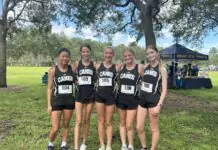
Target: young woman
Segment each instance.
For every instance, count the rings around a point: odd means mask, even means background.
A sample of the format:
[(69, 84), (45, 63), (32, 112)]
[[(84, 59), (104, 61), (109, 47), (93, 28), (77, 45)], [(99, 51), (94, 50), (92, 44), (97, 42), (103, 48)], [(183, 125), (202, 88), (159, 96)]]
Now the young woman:
[[(112, 59), (113, 61), (114, 51), (112, 47), (105, 47), (103, 53), (104, 60), (101, 64), (97, 64), (96, 67), (97, 73), (96, 92), (95, 96), (96, 102), (96, 107), (98, 119), (98, 132), (100, 143), (100, 145), (99, 150), (112, 150), (111, 146), (112, 142), (113, 128), (113, 117), (115, 102), (115, 81), (119, 67), (118, 65), (113, 64)], [(105, 123), (106, 125), (107, 144), (105, 148), (104, 139), (105, 133), (104, 129), (105, 127)]]
[(80, 133), (82, 121), (83, 111), (83, 107), (85, 107), (83, 131), (83, 139), (81, 147), (80, 145), (80, 150), (86, 150), (87, 146), (86, 145), (86, 141), (89, 134), (90, 122), (91, 113), (93, 108), (94, 100), (94, 86), (95, 68), (93, 62), (92, 62), (90, 57), (91, 53), (91, 47), (87, 44), (81, 46), (80, 50), (82, 59), (77, 63), (73, 63), (74, 68), (77, 73), (78, 79), (78, 86), (76, 96), (75, 108), (76, 118), (74, 133), (74, 150), (78, 150), (79, 146)]
[[(125, 48), (123, 52), (123, 55), (124, 65), (121, 69), (120, 73), (119, 74), (119, 92), (117, 101), (117, 105), (119, 116), (119, 126), (120, 134), (122, 145), (121, 150), (134, 150), (133, 144), (134, 136), (134, 130), (133, 126), (136, 115), (138, 103), (138, 85), (140, 77), (141, 74), (142, 76), (143, 70), (143, 66), (140, 64), (136, 64), (135, 59), (135, 54), (133, 50), (129, 48)], [(128, 148), (126, 142), (126, 141), (126, 137), (128, 137)]]
[(55, 139), (60, 126), (61, 114), (63, 114), (63, 129), (64, 127), (62, 139), (61, 150), (66, 150), (67, 148), (67, 141), (69, 133), (69, 125), (75, 104), (73, 96), (73, 82), (75, 81), (75, 77), (71, 67), (72, 66), (68, 65), (70, 57), (70, 51), (64, 48), (59, 51), (58, 56), (58, 64), (50, 69), (48, 75), (48, 88), (47, 92), (48, 106), (48, 112), (51, 116), (51, 121), (52, 125), (49, 136), (49, 141), (47, 149), (49, 150), (53, 150), (54, 149), (54, 145), (53, 143)]
[[(146, 56), (148, 60), (148, 64), (145, 65), (145, 67), (142, 79), (141, 91), (140, 96), (139, 105), (137, 109), (137, 130), (138, 134), (141, 144), (141, 150), (147, 150), (146, 139), (145, 137), (144, 124), (147, 114), (148, 114), (150, 122), (150, 126), (152, 134), (152, 142), (150, 150), (156, 150), (159, 138), (159, 131), (158, 124), (160, 113), (160, 111), (167, 93), (167, 72), (166, 68), (162, 66), (160, 60), (160, 56), (158, 52), (158, 49), (154, 46), (148, 46), (146, 49)], [(161, 86), (161, 90), (160, 92), (160, 88)]]

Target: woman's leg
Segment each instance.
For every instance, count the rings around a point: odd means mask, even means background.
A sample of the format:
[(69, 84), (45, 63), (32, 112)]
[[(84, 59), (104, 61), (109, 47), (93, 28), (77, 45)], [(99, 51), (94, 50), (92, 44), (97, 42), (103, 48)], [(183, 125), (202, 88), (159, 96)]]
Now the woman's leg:
[(62, 142), (67, 142), (67, 140), (69, 135), (70, 127), (69, 126), (71, 118), (73, 111), (74, 110), (63, 110), (63, 130), (64, 128), (62, 138)]
[(83, 125), (84, 129), (82, 130), (84, 130), (83, 137), (83, 142), (85, 145), (88, 136), (89, 134), (90, 123), (90, 119), (93, 108), (94, 103), (89, 103), (85, 105), (85, 109), (84, 122), (84, 127)]
[(105, 131), (104, 132), (105, 124), (105, 107), (104, 103), (100, 103), (96, 102), (96, 106), (98, 121), (98, 133), (99, 137), (100, 145), (104, 145), (104, 141)]
[(125, 145), (126, 145), (126, 110), (123, 110), (118, 108), (119, 118), (119, 127), (120, 135), (122, 146)]
[(150, 108), (148, 109), (149, 113), (149, 116), (150, 126), (152, 134), (152, 143), (151, 150), (156, 150), (159, 139), (159, 134), (160, 136), (159, 129), (158, 125), (159, 119), (160, 114), (156, 111), (154, 110), (157, 108)]
[(137, 124), (136, 127), (138, 134), (141, 144), (141, 145), (144, 149), (146, 146), (146, 138), (144, 129), (144, 125), (147, 113), (147, 109), (144, 108), (139, 105), (137, 109), (137, 118), (136, 116), (137, 120)]
[(74, 149), (79, 149), (79, 142), (80, 136), (81, 126), (82, 120), (83, 108), (83, 104), (79, 102), (75, 102), (75, 111), (76, 117), (75, 121), (74, 136)]
[(127, 110), (126, 121), (126, 126), (128, 141), (129, 145), (133, 146), (134, 136), (134, 127), (133, 127), (136, 115), (137, 110), (136, 109), (134, 110)]
[(113, 119), (114, 109), (115, 105), (110, 105), (106, 106), (106, 112), (104, 113), (106, 113), (105, 117), (106, 115), (106, 119), (107, 133), (106, 131), (107, 135), (107, 146), (111, 146), (112, 142), (113, 130)]

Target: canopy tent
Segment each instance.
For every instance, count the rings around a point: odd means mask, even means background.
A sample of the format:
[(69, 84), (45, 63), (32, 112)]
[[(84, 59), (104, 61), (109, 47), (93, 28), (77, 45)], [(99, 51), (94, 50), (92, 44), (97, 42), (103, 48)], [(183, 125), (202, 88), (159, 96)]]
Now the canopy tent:
[(161, 51), (160, 52), (161, 58), (164, 59), (171, 59), (175, 60), (175, 61), (184, 59), (185, 60), (208, 60), (208, 55), (202, 54), (198, 52), (194, 51), (191, 50), (177, 43)]
[[(176, 43), (171, 46), (161, 51), (160, 50), (160, 55), (162, 59), (166, 59), (173, 60), (175, 62), (177, 62), (179, 60), (209, 60), (208, 55), (202, 54), (198, 52), (194, 51), (191, 50), (177, 43)], [(172, 79), (173, 84), (172, 87), (176, 87), (176, 80), (174, 75)], [(173, 67), (173, 74), (175, 74), (175, 67)]]

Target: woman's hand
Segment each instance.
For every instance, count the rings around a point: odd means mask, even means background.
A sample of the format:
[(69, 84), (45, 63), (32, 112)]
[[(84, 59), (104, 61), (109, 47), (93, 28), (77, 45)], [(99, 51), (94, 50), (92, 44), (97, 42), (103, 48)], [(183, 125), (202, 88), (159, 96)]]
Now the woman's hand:
[(52, 109), (51, 105), (50, 107), (49, 105), (47, 109), (49, 115), (51, 115)]

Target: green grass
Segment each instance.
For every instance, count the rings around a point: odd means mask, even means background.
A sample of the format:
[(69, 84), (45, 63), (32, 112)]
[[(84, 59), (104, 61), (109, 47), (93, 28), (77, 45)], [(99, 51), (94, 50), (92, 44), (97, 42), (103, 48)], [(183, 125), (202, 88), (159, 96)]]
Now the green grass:
[[(0, 141), (0, 149), (5, 150), (41, 150), (45, 149), (48, 141), (47, 137), (50, 129), (50, 120), (46, 110), (47, 106), (46, 99), (46, 86), (41, 84), (41, 77), (48, 68), (44, 67), (8, 67), (8, 85), (20, 85), (25, 87), (23, 91), (16, 91), (0, 92), (0, 120), (12, 120), (14, 125), (9, 135)], [(217, 150), (218, 146), (218, 140), (217, 136), (218, 130), (217, 126), (218, 124), (218, 111), (202, 111), (197, 109), (193, 110), (182, 110), (170, 109), (164, 108), (161, 113), (160, 124), (161, 135), (158, 148), (160, 150)], [(216, 73), (211, 74), (213, 82), (214, 88), (210, 90), (183, 90), (173, 91), (180, 95), (189, 95), (198, 98), (199, 101), (213, 102), (214, 105), (218, 105), (218, 93), (217, 95), (218, 87), (218, 74)], [(99, 144), (97, 130), (97, 121), (96, 114), (93, 112), (91, 123), (90, 137), (87, 144), (90, 150), (97, 150)], [(114, 116), (114, 132), (115, 138), (113, 141), (113, 150), (119, 150), (120, 146), (118, 126), (118, 118), (117, 113)], [(150, 144), (151, 138), (151, 134), (149, 130), (148, 120), (146, 123), (147, 139), (148, 146)], [(61, 140), (61, 134), (59, 133), (55, 143), (57, 150)], [(73, 133), (73, 129), (71, 129), (69, 143), (72, 149)], [(135, 139), (135, 147), (139, 147), (139, 142), (136, 134)], [(72, 117), (71, 123), (71, 127), (74, 128), (74, 117)], [(199, 97), (199, 93), (204, 96)]]
[(170, 91), (177, 93), (175, 94), (179, 94), (191, 96), (197, 98), (199, 100), (207, 101), (208, 102), (217, 103), (218, 101), (218, 72), (210, 72), (209, 74), (209, 78), (210, 77), (212, 81), (213, 87), (212, 89), (199, 89), (183, 90), (172, 90)]

